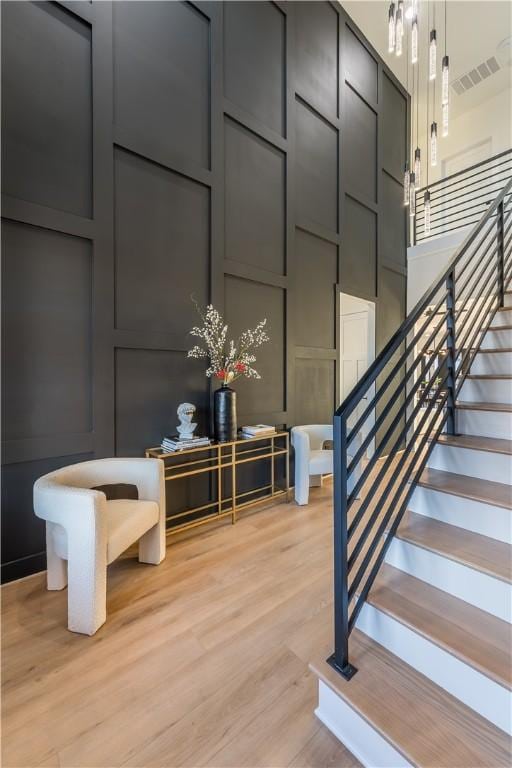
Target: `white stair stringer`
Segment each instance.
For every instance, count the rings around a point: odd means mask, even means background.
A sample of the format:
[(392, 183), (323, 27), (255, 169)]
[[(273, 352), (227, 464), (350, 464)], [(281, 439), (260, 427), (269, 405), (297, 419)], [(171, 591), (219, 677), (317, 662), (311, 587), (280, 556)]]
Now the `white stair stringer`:
[(512, 711), (512, 692), (481, 672), (386, 612), (366, 602), (357, 621), (357, 628), (448, 692), (498, 727), (508, 733), (512, 733), (512, 721), (510, 715)]

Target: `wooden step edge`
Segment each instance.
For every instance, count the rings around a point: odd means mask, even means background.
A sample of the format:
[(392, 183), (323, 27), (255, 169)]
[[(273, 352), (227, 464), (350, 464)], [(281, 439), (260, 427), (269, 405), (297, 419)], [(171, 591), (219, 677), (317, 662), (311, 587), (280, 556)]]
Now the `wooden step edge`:
[[(411, 515), (420, 519), (423, 524), (430, 524), (434, 526), (444, 526), (448, 529), (453, 529), (454, 538), (456, 539), (455, 531), (460, 530), (464, 531), (464, 535), (477, 542), (479, 538), (484, 540), (489, 538), (476, 533), (463, 529), (457, 529), (456, 527), (422, 515), (418, 515), (411, 510), (407, 510), (405, 515), (395, 535), (397, 539), (399, 539), (419, 548), (433, 553), (452, 561), (508, 584), (512, 584), (512, 573), (506, 575), (497, 570), (484, 565), (469, 557), (461, 554), (450, 549), (447, 550), (430, 542), (420, 541), (412, 535), (407, 532), (406, 522), (411, 520)], [(488, 539), (497, 546), (504, 543), (497, 540)]]
[(349, 682), (343, 679), (325, 660), (329, 654), (327, 649), (312, 660), (308, 668), (337, 695), (413, 766), (444, 768), (466, 765), (477, 766), (504, 766), (510, 763), (509, 737), (501, 730), (366, 635), (355, 628), (350, 639), (350, 659), (359, 671)]
[[(508, 690), (512, 690), (512, 679), (504, 676), (493, 669), (482, 659), (477, 659), (464, 652), (464, 648), (458, 647), (442, 638), (436, 631), (435, 617), (431, 618), (432, 612), (427, 610), (430, 621), (424, 621), (422, 627), (419, 622), (412, 621), (400, 611), (400, 600), (403, 596), (396, 592), (397, 598), (391, 605), (383, 603), (379, 596), (379, 577), (384, 582), (384, 578), (379, 574), (367, 598), (367, 602), (380, 611), (448, 653)], [(512, 632), (507, 622), (497, 618), (476, 607), (471, 605), (456, 597), (391, 566), (386, 564), (385, 568), (396, 573), (399, 579), (403, 579), (405, 583), (413, 584), (430, 596), (433, 602), (437, 599), (442, 603), (438, 612), (441, 619), (445, 616), (462, 618), (466, 617), (466, 625), (476, 622), (481, 626), (488, 624), (503, 625), (503, 631)], [(488, 653), (490, 658), (493, 653), (493, 649), (489, 646)], [(395, 592), (391, 586), (385, 586), (391, 592)], [(493, 636), (493, 627), (489, 631), (489, 637)], [(506, 671), (510, 671), (510, 662)]]
[(512, 455), (512, 440), (508, 440), (503, 438), (495, 438), (483, 437), (475, 435), (454, 435), (442, 434), (437, 438), (437, 443), (441, 445), (451, 446), (465, 448), (469, 450), (482, 451), (507, 455)]
[(508, 353), (512, 352), (512, 348), (498, 348), (500, 349), (492, 348), (479, 348), (477, 352), (477, 356), (479, 354), (489, 354), (504, 353)]
[(467, 374), (465, 379), (478, 380), (512, 380), (512, 374)]
[(508, 324), (507, 325), (499, 326), (491, 326), (487, 329), (487, 333), (492, 332), (506, 330), (512, 330), (512, 325)]
[(498, 307), (496, 311), (499, 312), (506, 312), (511, 311), (512, 313), (512, 306), (507, 306), (509, 307)]
[[(426, 469), (418, 481), (417, 485), (434, 491), (506, 509), (512, 510), (512, 489), (510, 485), (464, 475), (436, 469)], [(443, 478), (455, 480), (456, 487), (446, 487), (443, 483)], [(502, 492), (506, 494), (506, 499), (493, 497), (493, 490), (497, 493)], [(470, 487), (476, 481), (482, 492), (476, 492)]]
[(512, 404), (504, 403), (461, 401), (457, 400), (456, 404), (456, 408), (462, 410), (469, 410), (488, 411), (497, 412), (512, 413)]

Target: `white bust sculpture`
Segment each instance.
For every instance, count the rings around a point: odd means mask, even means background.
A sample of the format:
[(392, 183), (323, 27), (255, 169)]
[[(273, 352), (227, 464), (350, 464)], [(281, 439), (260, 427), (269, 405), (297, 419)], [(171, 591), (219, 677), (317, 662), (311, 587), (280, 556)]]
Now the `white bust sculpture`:
[(177, 412), (180, 422), (177, 429), (180, 439), (191, 439), (197, 424), (192, 422), (196, 409), (194, 405), (189, 403), (183, 403), (178, 406)]

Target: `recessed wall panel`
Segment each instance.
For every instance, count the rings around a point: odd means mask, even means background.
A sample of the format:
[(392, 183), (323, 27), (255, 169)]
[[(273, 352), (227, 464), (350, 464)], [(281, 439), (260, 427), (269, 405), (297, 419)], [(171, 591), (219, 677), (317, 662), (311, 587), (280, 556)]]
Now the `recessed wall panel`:
[(296, 415), (295, 424), (331, 424), (335, 407), (335, 376), (336, 364), (334, 360), (304, 359), (298, 358), (295, 362), (295, 389)]
[(92, 112), (91, 31), (88, 25), (55, 3), (9, 2), (2, 5), (2, 192), (16, 198), (86, 217), (92, 216)]
[(335, 234), (338, 229), (338, 217), (337, 213), (338, 197), (338, 139), (337, 130), (330, 125), (301, 102), (296, 101), (296, 191), (298, 216), (326, 228)]
[(357, 94), (350, 86), (345, 86), (344, 113), (344, 129), (342, 133), (342, 153), (343, 171), (346, 189), (352, 192), (363, 196), (372, 202), (376, 202), (377, 190), (377, 117), (375, 113)]
[(373, 103), (377, 103), (378, 93), (378, 64), (365, 47), (347, 25), (345, 31), (344, 46), (345, 44), (344, 58), (345, 78), (360, 95), (365, 99)]
[(399, 267), (405, 267), (407, 262), (406, 243), (406, 217), (408, 210), (403, 207), (403, 186), (383, 171), (382, 176), (382, 204), (381, 227), (381, 253), (382, 259)]
[(362, 296), (375, 296), (377, 292), (377, 218), (375, 213), (347, 195), (345, 201), (343, 236), (341, 246), (341, 280), (342, 290), (347, 293)]
[(155, 155), (159, 152), (183, 157), (202, 167), (210, 167), (210, 127), (209, 20), (189, 3), (175, 2), (135, 2), (113, 2), (114, 46), (114, 122), (131, 134), (141, 134), (146, 144), (153, 144)]
[(252, 414), (281, 411), (285, 409), (285, 341), (284, 328), (285, 306), (285, 292), (280, 288), (230, 276), (225, 277), (225, 317), (229, 327), (230, 335), (236, 340), (241, 332), (256, 325), (262, 319), (267, 318), (266, 329), (270, 340), (255, 351), (257, 360), (253, 367), (260, 373), (261, 379), (238, 378), (235, 386), (237, 393), (239, 415), (244, 419)]
[(381, 125), (382, 135), (382, 159), (383, 167), (397, 179), (402, 179), (405, 165), (407, 143), (406, 138), (406, 112), (407, 108), (405, 99), (386, 74), (383, 74), (382, 79), (383, 88)]
[(261, 268), (282, 275), (285, 269), (285, 155), (279, 150), (231, 120), (226, 120), (225, 125), (225, 257), (229, 259)]
[(196, 406), (197, 434), (207, 434), (209, 426), (207, 399), (208, 384), (205, 375), (205, 361), (188, 358), (186, 352), (162, 350), (138, 349), (116, 349), (115, 356), (116, 405), (115, 411), (116, 429), (116, 454), (123, 456), (141, 456), (145, 448), (161, 445), (162, 436), (175, 434), (178, 421), (176, 410), (181, 402), (191, 402)]
[(209, 189), (204, 186), (131, 153), (115, 149), (115, 190), (116, 327), (128, 330), (157, 330), (171, 332), (183, 338), (186, 344), (188, 331), (198, 320), (191, 298), (192, 293), (198, 302), (204, 305), (208, 299), (210, 235)]
[(295, 343), (299, 346), (325, 348), (335, 348), (335, 313), (334, 288), (337, 282), (337, 246), (298, 229), (295, 236), (296, 272), (296, 288), (295, 303), (296, 311), (295, 334)]
[(10, 440), (89, 432), (92, 428), (92, 404), (91, 400), (92, 374), (91, 346), (92, 337), (92, 249), (89, 241), (36, 227), (4, 220), (2, 228), (2, 347), (3, 375), (2, 402), (4, 439)]
[(328, 2), (296, 2), (294, 6), (296, 17), (296, 92), (325, 115), (337, 117), (338, 111), (338, 15)]
[(285, 75), (285, 16), (272, 2), (242, 2), (234, 1), (223, 4), (224, 16), (224, 82), (225, 96), (265, 125), (284, 136), (285, 130), (285, 96), (286, 92)]

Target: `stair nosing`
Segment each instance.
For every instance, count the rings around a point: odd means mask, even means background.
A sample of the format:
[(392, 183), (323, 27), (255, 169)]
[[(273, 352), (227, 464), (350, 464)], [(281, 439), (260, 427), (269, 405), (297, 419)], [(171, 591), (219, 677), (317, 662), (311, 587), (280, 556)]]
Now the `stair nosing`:
[(480, 347), (477, 352), (477, 354), (488, 353), (508, 353), (512, 352), (512, 348), (482, 348)]
[(444, 435), (444, 439), (437, 439), (437, 445), (448, 447), (457, 447), (469, 450), (481, 451), (503, 455), (512, 455), (512, 440), (509, 441), (502, 438), (495, 438), (498, 440), (505, 442), (510, 442), (510, 448), (507, 450), (501, 450), (480, 445), (465, 444), (462, 442), (457, 442), (458, 437), (465, 437), (470, 438), (475, 437), (479, 439), (487, 439), (477, 435), (466, 435), (454, 436)]
[[(469, 561), (461, 556), (457, 556), (452, 552), (447, 552), (432, 544), (430, 546), (426, 543), (417, 541), (406, 535), (401, 530), (401, 525), (395, 533), (395, 537), (411, 545), (433, 553), (466, 567), (477, 571), (506, 584), (512, 584), (512, 574), (507, 577), (490, 570), (479, 564)], [(474, 537), (490, 538), (464, 529), (466, 533), (471, 533)], [(423, 518), (426, 516), (416, 514), (413, 509), (408, 509), (407, 512)], [(435, 520), (434, 522), (454, 528), (458, 527)], [(432, 520), (430, 517), (425, 519)]]
[(468, 401), (464, 401), (456, 400), (456, 408), (462, 410), (473, 410), (493, 412), (504, 413), (512, 413), (512, 404), (504, 403), (485, 402), (475, 401), (476, 402)]
[(467, 374), (465, 379), (475, 379), (496, 380), (512, 380), (512, 374)]
[(505, 324), (507, 325), (499, 326), (490, 326), (488, 327), (486, 332), (492, 332), (506, 330), (512, 330), (512, 324)]
[[(488, 497), (477, 496), (468, 491), (458, 491), (439, 487), (434, 481), (422, 480), (421, 476), (417, 483), (418, 486), (442, 493), (459, 497), (489, 505), (507, 509), (512, 511), (512, 499), (509, 504), (505, 504), (500, 501), (495, 500)], [(435, 469), (435, 472), (442, 473), (446, 475), (457, 475), (461, 478), (468, 477), (475, 480), (475, 477), (447, 471)], [(478, 478), (479, 483), (483, 484), (484, 488), (487, 484), (496, 485), (508, 485), (492, 481)], [(512, 494), (512, 486), (511, 488), (511, 496)]]

